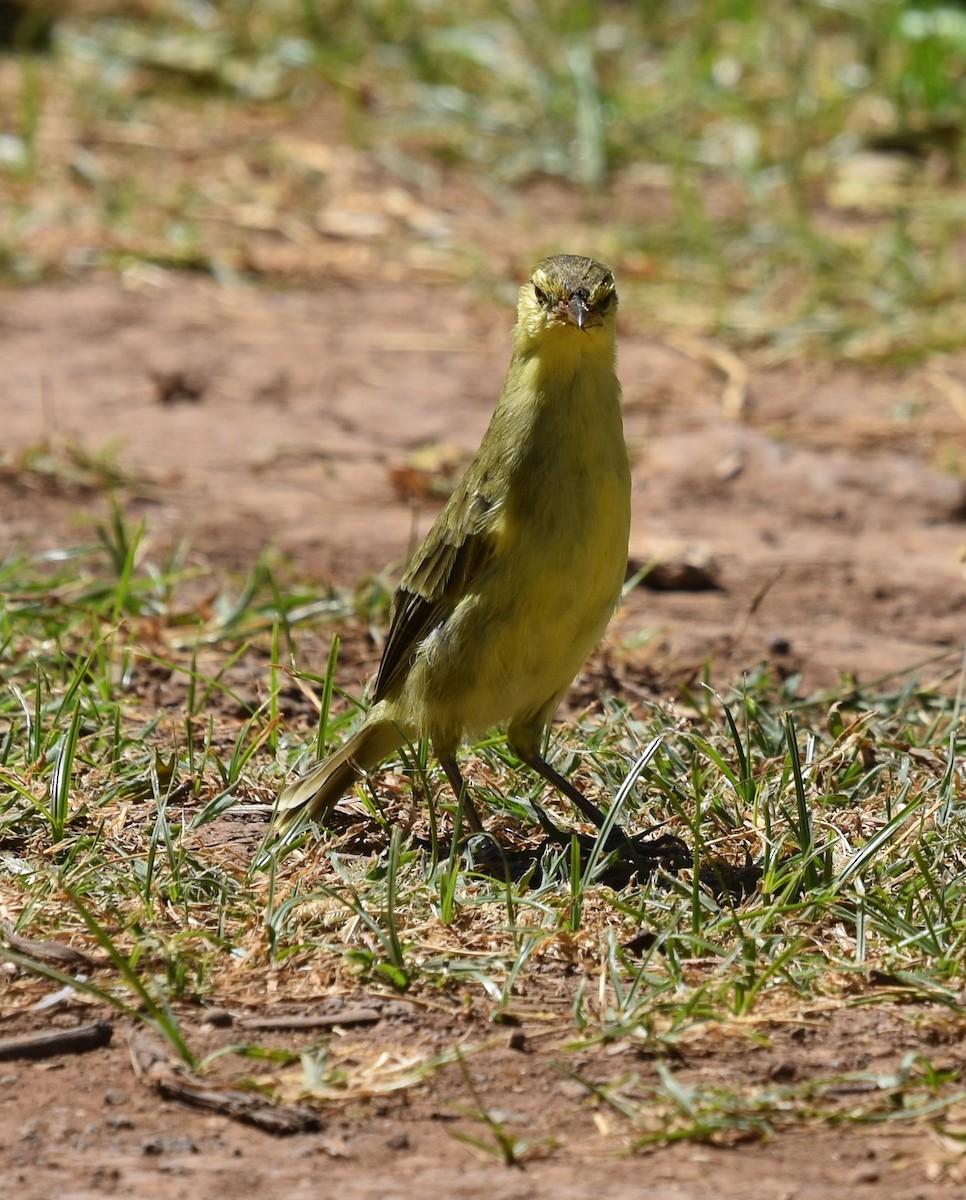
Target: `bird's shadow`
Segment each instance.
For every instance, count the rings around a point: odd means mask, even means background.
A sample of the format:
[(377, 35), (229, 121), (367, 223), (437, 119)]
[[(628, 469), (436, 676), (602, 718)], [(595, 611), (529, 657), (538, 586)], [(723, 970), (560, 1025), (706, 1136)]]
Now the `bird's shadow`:
[[(555, 830), (531, 846), (509, 850), (489, 835), (472, 839), (472, 846), (464, 847), (464, 853), (471, 854), (471, 868), (481, 874), (516, 883), (525, 881), (532, 887), (541, 886), (553, 864), (569, 873), (575, 864), (583, 878), (593, 868), (593, 881), (618, 891), (644, 884), (656, 873), (672, 876), (695, 866), (694, 852), (682, 838), (671, 834), (654, 835), (652, 830), (608, 842), (607, 850), (601, 853), (595, 836), (579, 832)], [(699, 882), (718, 900), (740, 901), (754, 892), (762, 876), (761, 866), (748, 858), (740, 867), (712, 854), (698, 864)]]
[[(695, 866), (695, 852), (682, 837), (649, 829), (631, 836), (618, 827), (610, 831), (602, 845), (602, 835), (560, 828), (539, 807), (536, 813), (544, 836), (514, 839), (515, 845), (508, 845), (490, 831), (457, 838), (455, 854), (469, 871), (520, 887), (538, 888), (555, 877), (572, 880), (576, 872), (583, 881), (598, 883), (618, 891), (642, 885), (656, 875), (672, 877)], [(697, 863), (700, 884), (718, 900), (736, 904), (754, 892), (762, 876), (762, 867), (748, 857), (740, 866), (710, 854)], [(340, 856), (380, 854), (386, 847), (391, 823), (360, 822), (337, 808), (330, 816), (326, 832), (337, 839)], [(441, 861), (454, 858), (453, 841), (411, 829), (407, 838), (411, 848)], [(301, 844), (309, 830), (305, 828), (289, 845)]]

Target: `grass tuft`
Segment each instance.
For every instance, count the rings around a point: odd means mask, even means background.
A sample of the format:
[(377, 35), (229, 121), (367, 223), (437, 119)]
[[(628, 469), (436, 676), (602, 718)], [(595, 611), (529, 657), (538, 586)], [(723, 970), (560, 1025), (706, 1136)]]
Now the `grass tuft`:
[[(627, 1042), (659, 1057), (718, 1028), (766, 1040), (770, 1022), (795, 1023), (817, 1009), (918, 1002), (957, 1013), (966, 921), (964, 732), (958, 662), (934, 662), (934, 685), (909, 677), (800, 697), (761, 674), (728, 695), (682, 689), (674, 709), (632, 710), (615, 700), (555, 734), (550, 752), (627, 829), (678, 838), (689, 854), (617, 888), (608, 884), (605, 838), (545, 837), (541, 822), (567, 830), (573, 815), (529, 780), (495, 737), (473, 748), (469, 776), (504, 852), (463, 854), (448, 845), (453, 815), (426, 804), (439, 775), (423, 747), (339, 804), (328, 837), (306, 834), (283, 846), (264, 837), (279, 782), (302, 755), (320, 710), (330, 745), (354, 716), (338, 684), (337, 638), (312, 647), (326, 674), (289, 677), (278, 661), (283, 648), (301, 661), (314, 609), (263, 564), (239, 588), (183, 555), (168, 565), (154, 561), (144, 529), (126, 528), (117, 513), (99, 541), (74, 551), (4, 562), (5, 599), (0, 619), (0, 663), (8, 686), (0, 696), (0, 901), (19, 931), (106, 955), (105, 973), (92, 981), (11, 948), (6, 957), (39, 987), (70, 985), (159, 1031), (183, 1061), (199, 1066), (180, 1027), (194, 1005), (256, 1005), (270, 975), (275, 1003), (315, 994), (383, 992), (460, 1008), (469, 996), (507, 1018), (522, 1003), (548, 1004), (575, 1048)], [(627, 1121), (627, 1144), (765, 1136), (790, 1122), (916, 1119), (954, 1104), (960, 1078), (914, 1061), (896, 1079), (873, 1081), (860, 1105), (842, 1105), (851, 1082), (818, 1077), (794, 1086), (724, 1093), (662, 1069), (659, 1078), (587, 1087)], [(516, 1160), (525, 1150), (478, 1105), (489, 1151)], [(308, 1096), (331, 1087), (342, 1069), (320, 1058), (304, 1087)], [(398, 1080), (418, 1081), (423, 1070), (408, 1061)], [(288, 1075), (273, 1094), (299, 1092)], [(346, 603), (340, 627), (357, 621)]]

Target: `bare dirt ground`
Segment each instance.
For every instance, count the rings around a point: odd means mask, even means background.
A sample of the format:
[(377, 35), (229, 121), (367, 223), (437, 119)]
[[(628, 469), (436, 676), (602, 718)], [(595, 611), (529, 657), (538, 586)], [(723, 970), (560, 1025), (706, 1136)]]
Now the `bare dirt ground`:
[[(197, 554), (244, 572), (271, 541), (301, 575), (345, 585), (402, 560), (414, 526), (427, 528), (431, 504), (415, 513), (392, 475), (424, 443), (474, 450), (496, 397), (507, 357), (511, 311), (464, 289), (332, 281), (307, 292), (230, 289), (161, 274), (126, 288), (112, 282), (37, 288), (0, 295), (2, 450), (18, 468), (0, 472), (0, 551), (62, 546), (89, 536), (89, 516), (105, 511), (102, 493), (81, 494), (68, 480), (23, 469), (32, 448), (74, 442), (92, 455), (116, 442), (115, 463), (135, 480), (121, 491), (128, 514), (146, 516), (153, 541), (188, 539)], [(611, 632), (609, 655), (617, 677), (635, 699), (665, 687), (709, 657), (722, 687), (767, 659), (779, 673), (801, 672), (803, 690), (834, 684), (847, 672), (866, 681), (922, 663), (925, 681), (954, 673), (966, 623), (962, 552), (966, 539), (966, 354), (903, 370), (751, 367), (745, 388), (735, 364), (702, 343), (650, 341), (628, 314), (619, 352), (635, 481), (632, 557), (717, 564), (718, 591), (635, 591)], [(685, 1144), (629, 1159), (615, 1152), (614, 1115), (553, 1068), (571, 1031), (570, 996), (557, 990), (523, 1013), (513, 1044), (480, 1003), (434, 1009), (383, 999), (375, 1026), (347, 1033), (366, 1054), (493, 1040), (470, 1060), (481, 1098), (538, 1152), (523, 1168), (507, 1168), (453, 1138), (453, 1129), (480, 1134), (464, 1112), (470, 1100), (455, 1064), (405, 1093), (334, 1109), (323, 1130), (282, 1138), (163, 1099), (133, 1074), (122, 1023), (110, 1047), (44, 1063), (0, 1062), (0, 1178), (26, 1200), (55, 1197), (379, 1196), (391, 1200), (430, 1191), (456, 1197), (637, 1197), (668, 1200), (890, 1196), (894, 1200), (959, 1196), (966, 1185), (958, 1151), (920, 1127), (904, 1133), (873, 1125), (865, 1135), (824, 1128), (718, 1148)], [(804, 1027), (765, 1022), (767, 1045), (710, 1035), (680, 1049), (680, 1078), (739, 1086), (833, 1071), (893, 1069), (917, 1047), (961, 1065), (966, 1048), (963, 1024), (902, 1006), (849, 1009), (829, 1004)], [(654, 1063), (618, 1043), (585, 1054), (579, 1065), (588, 1078), (653, 1077)], [(237, 1031), (187, 1025), (202, 1051), (241, 1040)], [(372, 666), (375, 650), (346, 665), (361, 680)], [(53, 1016), (68, 1025), (92, 1016), (86, 1008)], [(36, 1022), (23, 1018), (0, 1030), (8, 1037)]]
[[(427, 501), (416, 511), (392, 480), (418, 447), (434, 444), (470, 456), (489, 419), (507, 361), (511, 313), (468, 292), (420, 285), (334, 283), (312, 292), (226, 289), (164, 277), (131, 291), (112, 284), (32, 289), (0, 298), (4, 367), (0, 381), (4, 451), (14, 457), (46, 443), (74, 442), (92, 455), (114, 444), (117, 464), (136, 478), (125, 509), (147, 518), (152, 537), (187, 538), (196, 550), (244, 572), (270, 541), (307, 577), (353, 586), (363, 574), (403, 562), (414, 529), (424, 533), (433, 514)], [(750, 371), (739, 414), (728, 403), (729, 385), (712, 348), (692, 338), (659, 345), (632, 331), (621, 338), (620, 365), (635, 482), (631, 558), (712, 561), (719, 570), (720, 591), (637, 592), (614, 628), (612, 644), (650, 634), (648, 649), (634, 655), (662, 675), (713, 653), (716, 677), (731, 680), (789, 644), (778, 666), (802, 670), (805, 689), (835, 683), (847, 672), (866, 680), (909, 667), (961, 642), (966, 610), (962, 554), (966, 540), (966, 354), (952, 355), (903, 372), (801, 366)], [(0, 477), (4, 512), (0, 548), (54, 546), (85, 528), (77, 513), (104, 513), (104, 500), (13, 470)]]

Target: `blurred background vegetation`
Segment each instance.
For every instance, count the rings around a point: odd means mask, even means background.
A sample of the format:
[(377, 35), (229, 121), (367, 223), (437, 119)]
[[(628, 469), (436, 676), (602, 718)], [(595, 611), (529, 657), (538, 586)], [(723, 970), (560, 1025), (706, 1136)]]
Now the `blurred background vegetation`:
[(582, 250), (609, 258), (621, 272), (630, 320), (650, 329), (684, 328), (713, 335), (771, 362), (816, 353), (860, 361), (902, 361), (966, 345), (966, 198), (963, 133), (966, 104), (966, 4), (894, 0), (611, 0), (222, 0), (147, 0), (116, 6), (92, 0), (1, 0), (0, 16), (0, 282), (15, 285), (109, 271), (133, 277), (167, 269), (205, 272), (223, 280), (260, 279), (276, 286), (319, 282), (326, 277), (475, 281), (483, 289), (499, 289), (545, 251)]

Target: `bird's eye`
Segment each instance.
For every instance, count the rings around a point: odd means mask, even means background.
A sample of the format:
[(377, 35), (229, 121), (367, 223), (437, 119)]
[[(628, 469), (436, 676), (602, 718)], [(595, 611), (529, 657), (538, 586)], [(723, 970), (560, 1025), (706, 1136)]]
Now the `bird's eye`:
[(597, 307), (602, 310), (606, 309), (612, 304), (615, 299), (615, 292), (611, 291), (604, 295), (598, 303)]
[(534, 293), (537, 300), (543, 307), (549, 307), (549, 298), (546, 292), (541, 289), (537, 284), (534, 284)]

